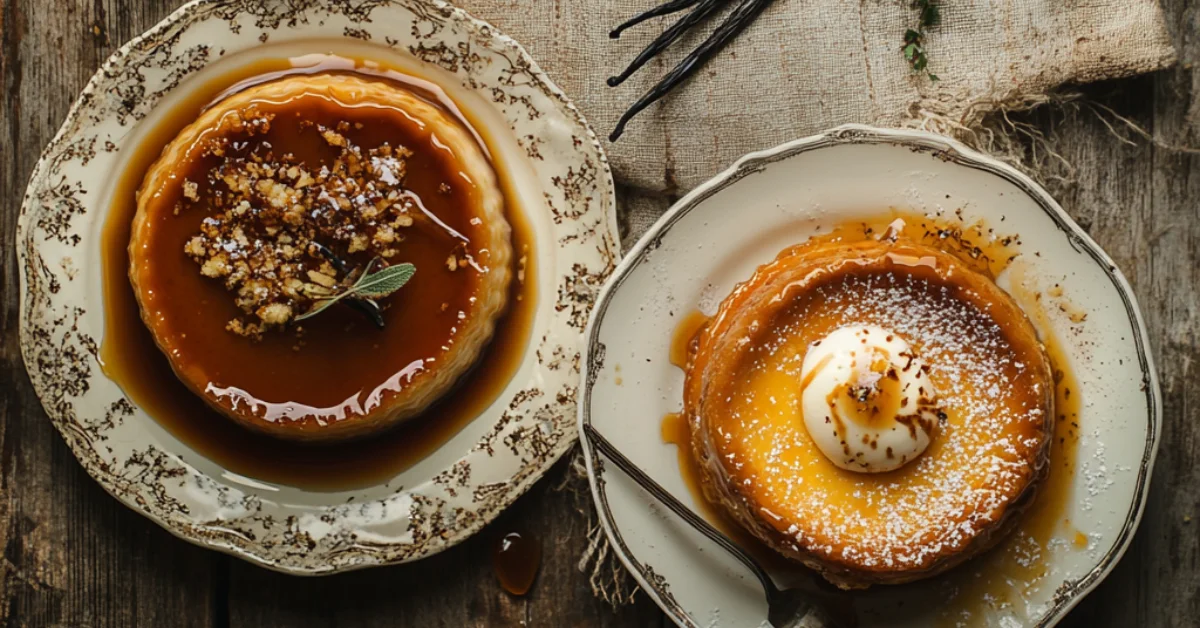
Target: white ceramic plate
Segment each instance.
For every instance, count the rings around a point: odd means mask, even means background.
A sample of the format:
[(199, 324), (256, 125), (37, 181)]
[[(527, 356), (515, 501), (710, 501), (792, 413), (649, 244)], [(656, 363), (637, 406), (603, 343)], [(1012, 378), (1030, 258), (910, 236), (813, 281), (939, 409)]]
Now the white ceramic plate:
[[(672, 333), (682, 315), (696, 308), (710, 314), (732, 287), (784, 248), (847, 219), (877, 216), (891, 208), (950, 217), (961, 208), (964, 222), (982, 221), (1021, 239), (1020, 256), (999, 283), (1010, 289), (1016, 267), (1023, 268), (1018, 302), (1035, 289), (1062, 284), (1070, 301), (1069, 312), (1087, 312), (1087, 320), (1078, 324), (1057, 307), (1045, 307), (1040, 331), (1057, 337), (1080, 382), (1082, 436), (1066, 516), (1086, 532), (1087, 549), (1073, 548), (1070, 538), (1047, 544), (1045, 578), (1017, 599), (993, 605), (966, 618), (966, 625), (1053, 625), (1110, 571), (1129, 543), (1140, 517), (1159, 436), (1160, 395), (1144, 327), (1130, 288), (1113, 263), (1041, 188), (1013, 169), (946, 138), (920, 132), (848, 126), (748, 156), (679, 201), (638, 243), (607, 283), (591, 319), (579, 422), (592, 425), (634, 462), (686, 504), (696, 505), (682, 478), (673, 446), (662, 443), (660, 418), (681, 408), (683, 373), (667, 362)], [(757, 582), (744, 568), (670, 514), (610, 464), (603, 464), (584, 438), (592, 491), (605, 529), (620, 558), (649, 595), (681, 626), (732, 627), (765, 625), (766, 605)], [(939, 614), (946, 591), (971, 578), (975, 561), (925, 584), (890, 590), (882, 586), (852, 596), (862, 625), (933, 625), (946, 622)]]
[[(602, 282), (619, 260), (613, 184), (602, 149), (581, 115), (516, 42), (440, 0), (201, 0), (188, 4), (113, 55), (89, 83), (34, 170), (16, 234), (21, 275), (21, 347), (32, 382), (48, 414), (86, 470), (114, 496), (181, 537), (285, 572), (313, 574), (419, 559), (457, 543), (487, 523), (528, 488), (574, 441), (576, 396), (585, 319)], [(487, 128), (502, 161), (510, 168), (536, 239), (539, 301), (524, 363), (494, 404), (432, 455), (387, 482), (354, 491), (315, 492), (241, 478), (195, 452), (136, 407), (100, 371), (97, 353), (104, 327), (99, 241), (115, 179), (141, 136), (193, 86), (260, 58), (329, 52), (383, 60), (394, 66), (418, 68)]]

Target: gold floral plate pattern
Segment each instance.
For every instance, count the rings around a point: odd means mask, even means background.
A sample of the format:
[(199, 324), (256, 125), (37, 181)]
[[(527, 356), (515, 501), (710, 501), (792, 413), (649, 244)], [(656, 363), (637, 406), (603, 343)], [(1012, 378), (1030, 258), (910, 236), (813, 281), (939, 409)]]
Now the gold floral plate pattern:
[[(575, 412), (584, 325), (598, 290), (619, 259), (613, 182), (601, 147), (579, 112), (515, 41), (440, 0), (196, 0), (116, 52), (91, 79), (34, 170), (24, 201), (17, 234), (21, 298), (21, 348), (33, 384), (49, 417), (87, 471), (112, 495), (182, 538), (282, 571), (313, 575), (418, 559), (445, 549), (477, 531), (526, 490), (570, 447), (576, 438)], [(273, 46), (299, 48), (319, 38), (321, 53), (352, 45), (406, 58), (454, 82), (450, 87), (485, 102), (525, 175), (515, 179), (537, 242), (538, 306), (524, 363), (494, 405), (426, 459), (386, 482), (353, 491), (318, 492), (242, 479), (190, 449), (133, 404), (101, 370), (98, 355), (104, 327), (100, 240), (114, 181), (141, 128), (195, 80), (247, 55), (262, 54)]]

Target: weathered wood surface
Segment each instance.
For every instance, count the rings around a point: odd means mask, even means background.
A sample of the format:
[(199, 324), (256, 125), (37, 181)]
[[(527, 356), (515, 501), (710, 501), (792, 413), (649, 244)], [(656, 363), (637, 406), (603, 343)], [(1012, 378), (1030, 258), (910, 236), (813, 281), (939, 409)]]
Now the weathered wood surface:
[[(6, 626), (517, 626), (660, 626), (669, 624), (644, 596), (616, 612), (593, 597), (576, 561), (585, 544), (586, 518), (575, 509), (576, 495), (554, 488), (569, 470), (562, 464), (488, 529), (458, 547), (421, 563), (318, 579), (301, 579), (276, 574), (184, 543), (119, 504), (86, 476), (47, 420), (25, 374), (17, 342), (18, 282), (13, 236), (23, 190), (35, 162), (88, 78), (113, 49), (167, 15), (176, 3), (151, 0), (0, 0), (0, 366), (0, 619)], [(1162, 444), (1145, 514), (1134, 543), (1113, 574), (1066, 619), (1064, 626), (1183, 626), (1200, 624), (1200, 351), (1200, 158), (1139, 142), (1135, 147), (1116, 141), (1093, 114), (1071, 116), (1043, 113), (1029, 118), (1053, 137), (1054, 147), (1077, 167), (1077, 182), (1059, 196), (1064, 206), (1116, 260), (1135, 288), (1148, 323), (1162, 379), (1165, 408)], [(1177, 68), (1157, 74), (1088, 87), (1089, 94), (1166, 141), (1200, 146), (1200, 27), (1200, 0), (1164, 0), (1182, 61)], [(530, 595), (511, 597), (496, 585), (488, 554), (497, 535), (515, 528), (531, 532), (542, 539), (545, 563)]]

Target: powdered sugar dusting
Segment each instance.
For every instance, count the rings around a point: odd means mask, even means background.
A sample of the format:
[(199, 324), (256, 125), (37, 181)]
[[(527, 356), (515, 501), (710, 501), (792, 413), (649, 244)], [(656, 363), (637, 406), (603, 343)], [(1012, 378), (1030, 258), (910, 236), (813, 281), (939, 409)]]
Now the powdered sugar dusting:
[[(1001, 517), (1012, 500), (1029, 484), (1044, 438), (1043, 382), (1033, 363), (1038, 354), (1015, 349), (992, 317), (955, 292), (962, 288), (907, 271), (847, 274), (813, 288), (751, 338), (740, 370), (733, 380), (739, 383), (719, 413), (706, 409), (706, 415), (718, 416), (722, 437), (713, 439), (726, 471), (758, 505), (776, 514), (783, 530), (806, 550), (869, 569), (919, 569), (944, 556), (962, 549)], [(915, 462), (893, 472), (866, 477), (835, 468), (814, 446), (801, 420), (797, 382), (809, 343), (847, 324), (874, 324), (902, 335), (930, 367), (929, 375), (943, 402), (947, 416), (929, 450)]]

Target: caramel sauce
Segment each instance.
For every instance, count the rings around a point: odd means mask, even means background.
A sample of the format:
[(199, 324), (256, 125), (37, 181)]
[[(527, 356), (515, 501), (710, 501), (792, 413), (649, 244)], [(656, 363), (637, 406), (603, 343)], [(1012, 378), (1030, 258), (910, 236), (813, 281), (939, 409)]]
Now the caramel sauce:
[[(851, 221), (835, 225), (827, 230), (819, 229), (819, 233), (811, 238), (811, 242), (856, 242), (871, 238), (882, 238), (898, 226), (895, 235), (906, 240), (935, 248), (952, 255), (973, 269), (993, 279), (999, 276), (1019, 254), (1020, 237), (1000, 233), (983, 222), (965, 223), (962, 219), (961, 211), (955, 213), (955, 217), (926, 216), (893, 209), (876, 219)], [(896, 264), (913, 267), (930, 266), (934, 260), (929, 257), (904, 256), (893, 254), (889, 258)], [(895, 220), (902, 220), (904, 225), (895, 225)]]
[(832, 354), (826, 356), (820, 360), (802, 380), (798, 391), (801, 396), (815, 378), (834, 357)]
[(748, 551), (752, 551), (756, 558), (760, 558), (764, 552), (774, 553), (742, 528), (720, 508), (705, 497), (702, 487), (702, 475), (691, 448), (690, 429), (687, 417), (682, 413), (669, 413), (662, 419), (661, 434), (664, 443), (676, 445), (679, 468), (685, 484), (705, 519)]
[[(505, 200), (505, 215), (512, 227), (513, 271), (507, 310), (498, 323), (492, 340), (454, 390), (416, 418), (387, 433), (354, 442), (318, 446), (289, 443), (243, 429), (216, 412), (179, 381), (143, 323), (128, 275), (131, 220), (137, 209), (136, 194), (148, 170), (166, 144), (210, 104), (235, 90), (295, 73), (360, 72), (375, 79), (392, 81), (455, 116), (486, 148), (489, 137), (434, 84), (371, 61), (318, 55), (298, 58), (260, 60), (196, 87), (135, 145), (116, 188), (103, 233), (103, 269), (106, 327), (100, 353), (103, 369), (136, 404), (183, 442), (233, 473), (253, 479), (319, 490), (340, 490), (374, 484), (409, 468), (456, 434), (495, 400), (519, 367), (526, 351), (537, 300), (533, 232), (522, 214), (506, 164), (492, 160)], [(251, 389), (260, 396), (291, 403), (293, 395), (304, 394), (306, 404), (331, 406), (362, 393), (362, 381), (384, 381), (402, 372), (407, 356), (426, 350), (431, 334), (422, 334), (443, 303), (454, 301), (454, 286), (428, 280), (423, 288), (414, 281), (392, 297), (427, 307), (390, 307), (384, 312), (387, 325), (380, 331), (351, 308), (335, 307), (310, 320), (301, 344), (293, 334), (275, 331), (247, 351), (248, 341), (223, 330), (225, 322), (239, 313), (221, 283), (201, 276), (198, 266), (182, 253), (183, 242), (195, 232), (202, 214), (181, 212), (177, 220), (164, 222), (155, 236), (165, 241), (154, 262), (170, 269), (173, 284), (160, 287), (186, 299), (179, 311), (207, 332), (196, 344), (230, 366), (228, 385)], [(435, 156), (416, 154), (409, 159), (406, 185), (423, 203), (427, 212), (454, 229), (463, 212), (453, 204), (454, 194), (439, 194), (437, 186), (446, 179), (445, 166)], [(445, 268), (446, 259), (418, 246), (403, 252), (433, 279), (435, 269)], [(280, 119), (271, 137), (279, 151), (287, 150), (292, 123)], [(391, 125), (386, 139), (400, 145), (407, 140)], [(360, 141), (379, 143), (369, 127), (358, 131)], [(318, 117), (329, 112), (310, 111)]]
[[(762, 565), (770, 567), (773, 572), (789, 572), (807, 577), (811, 573), (789, 562), (764, 544), (734, 521), (725, 511), (706, 497), (703, 490), (702, 475), (692, 449), (690, 428), (687, 416), (681, 412), (673, 412), (664, 416), (661, 423), (661, 439), (666, 444), (675, 445), (680, 473), (699, 513), (707, 521), (749, 553)], [(699, 335), (711, 318), (698, 310), (693, 310), (683, 317), (674, 330), (670, 347), (671, 363), (681, 369), (686, 368), (691, 355), (694, 351)]]
[[(984, 621), (983, 615), (991, 610), (1006, 609), (1020, 617), (1023, 609), (1015, 608), (1027, 593), (1041, 585), (1048, 572), (1047, 556), (1059, 547), (1080, 550), (1088, 548), (1088, 535), (1072, 527), (1065, 516), (1073, 493), (1080, 433), (1078, 384), (1063, 349), (1054, 337), (1041, 337), (1054, 371), (1056, 426), (1049, 462), (1050, 470), (1033, 502), (1017, 523), (1015, 529), (990, 550), (935, 578), (904, 585), (873, 587), (867, 590), (831, 594), (843, 604), (853, 603), (860, 616), (872, 616), (901, 621), (906, 617), (928, 617), (929, 608), (937, 608), (938, 625), (973, 625)], [(910, 215), (894, 210), (878, 220), (849, 222), (813, 237), (818, 241), (858, 241), (886, 234), (889, 223), (900, 217), (906, 222), (897, 235), (949, 252), (991, 278), (999, 276), (1018, 257), (1016, 236), (997, 236), (985, 224), (957, 225), (945, 219)], [(699, 468), (692, 451), (690, 427), (686, 415), (672, 412), (662, 419), (661, 433), (664, 443), (676, 444), (680, 473), (701, 515), (764, 565), (777, 580), (829, 591), (824, 582), (814, 584), (815, 574), (789, 561), (742, 528), (723, 509), (706, 498)], [(695, 311), (681, 320), (673, 333), (670, 351), (671, 364), (686, 370), (698, 337), (709, 318)], [(1052, 329), (1045, 313), (1038, 307), (1037, 298), (1025, 292), (1019, 274), (1011, 291), (1040, 330)], [(892, 261), (918, 267), (929, 263), (923, 259)]]
[[(1053, 543), (1078, 551), (1088, 547), (1087, 535), (1072, 526), (1066, 515), (1074, 490), (1074, 482), (1081, 431), (1079, 421), (1081, 406), (1078, 383), (1063, 347), (1052, 335), (1043, 335), (1042, 340), (1054, 370), (1056, 424), (1050, 459), (1050, 471), (1035, 500), (1012, 533), (989, 552), (946, 574), (943, 578), (958, 576), (940, 614), (941, 625), (954, 626), (965, 617), (975, 617), (982, 611), (1006, 609), (1020, 616), (1022, 610), (1017, 608), (1028, 592), (1041, 585), (1048, 572), (1046, 559)], [(1040, 330), (1051, 329), (1049, 317), (1041, 306), (1040, 293), (1034, 293), (1026, 283), (1024, 267), (1018, 264), (1012, 267), (1011, 292)]]
[(799, 565), (789, 561), (743, 528), (719, 506), (705, 497), (701, 472), (691, 449), (690, 430), (686, 416), (681, 413), (669, 413), (662, 418), (661, 435), (664, 443), (676, 446), (679, 469), (685, 485), (696, 506), (696, 510), (705, 520), (747, 552), (755, 561), (768, 570), (780, 586), (792, 586), (837, 593), (834, 588), (814, 573)]
[(517, 532), (509, 532), (496, 541), (493, 551), (493, 567), (497, 578), (502, 587), (511, 594), (519, 596), (525, 595), (531, 587), (540, 568), (541, 546), (537, 539), (528, 534)]
[[(744, 547), (753, 537), (741, 529), (719, 508), (705, 497), (702, 489), (701, 474), (692, 452), (690, 428), (687, 416), (681, 412), (672, 412), (664, 416), (661, 423), (661, 438), (664, 443), (676, 445), (679, 468), (684, 482), (705, 519)], [(669, 350), (671, 364), (682, 369), (686, 369), (700, 333), (712, 318), (694, 309), (681, 319), (674, 330)]]
[(694, 310), (685, 315), (677, 325), (673, 333), (669, 358), (671, 364), (682, 369), (686, 369), (691, 355), (694, 351), (697, 338), (699, 333), (708, 322), (710, 318), (698, 310)]

